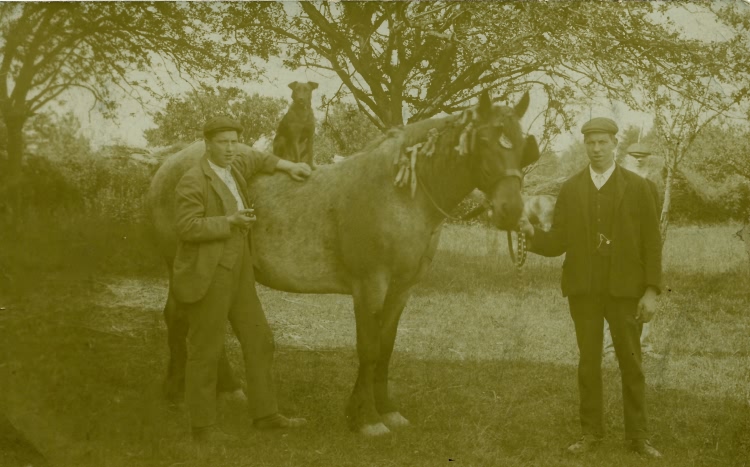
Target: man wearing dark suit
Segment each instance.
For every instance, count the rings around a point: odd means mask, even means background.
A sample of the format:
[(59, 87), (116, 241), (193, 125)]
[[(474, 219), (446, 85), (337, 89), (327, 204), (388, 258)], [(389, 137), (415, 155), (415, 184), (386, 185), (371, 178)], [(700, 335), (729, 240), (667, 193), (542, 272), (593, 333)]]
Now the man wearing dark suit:
[(520, 227), (530, 240), (530, 251), (549, 257), (565, 254), (561, 283), (563, 296), (568, 297), (571, 315), (574, 322), (579, 352), (578, 376), (582, 438), (567, 448), (570, 453), (578, 454), (592, 450), (599, 445), (603, 437), (603, 401), (601, 369), (604, 319), (609, 323), (621, 372), (626, 436), (629, 448), (643, 456), (656, 457), (662, 456), (648, 441), (645, 395), (645, 378), (642, 368), (640, 339), (642, 324), (651, 320), (656, 310), (656, 299), (661, 287), (661, 245), (658, 219), (652, 194), (646, 180), (614, 163), (614, 153), (618, 128), (615, 122), (606, 118), (595, 118), (583, 125), (582, 130), (590, 165), (563, 184), (555, 206), (553, 224), (549, 232), (536, 231), (526, 219), (521, 220)]
[[(634, 143), (627, 148), (625, 157), (622, 161), (621, 167), (626, 168), (639, 175), (646, 180), (654, 200), (657, 215), (660, 215), (662, 207), (661, 193), (654, 180), (658, 181), (660, 185), (664, 185), (661, 181), (661, 171), (658, 166), (654, 167), (648, 163), (652, 152), (642, 143)], [(643, 326), (640, 340), (643, 355), (650, 355), (655, 358), (662, 358), (659, 354), (654, 351), (651, 341), (651, 322), (646, 322)], [(605, 321), (604, 338), (604, 358), (614, 357), (614, 348), (608, 324)]]
[(206, 154), (197, 164), (186, 172), (176, 187), (176, 228), (180, 240), (173, 267), (172, 287), (177, 300), (184, 304), (188, 319), (186, 382), (185, 398), (191, 421), (193, 438), (200, 442), (226, 441), (232, 438), (216, 427), (216, 389), (219, 360), (223, 350), (226, 323), (228, 318), (242, 347), (247, 378), (248, 404), (255, 426), (261, 428), (295, 428), (305, 424), (305, 420), (285, 417), (279, 414), (271, 374), (274, 346), (273, 337), (256, 292), (251, 253), (251, 226), (255, 219), (253, 210), (246, 197), (245, 181), (258, 172), (286, 171), (295, 180), (303, 180), (311, 174), (309, 166), (281, 160), (275, 156), (254, 151), (244, 155), (239, 154), (238, 137), (243, 128), (235, 121), (226, 117), (218, 117), (207, 122), (204, 127)]

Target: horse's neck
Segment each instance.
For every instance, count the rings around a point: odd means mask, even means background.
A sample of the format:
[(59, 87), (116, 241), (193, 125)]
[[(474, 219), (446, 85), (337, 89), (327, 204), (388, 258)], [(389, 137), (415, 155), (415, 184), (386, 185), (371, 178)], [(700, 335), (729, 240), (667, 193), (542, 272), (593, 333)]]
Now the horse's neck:
[(444, 211), (441, 216), (452, 211), (476, 186), (472, 179), (468, 158), (470, 156), (460, 156), (453, 151), (452, 153), (433, 156), (432, 160), (427, 158), (423, 159), (421, 168), (417, 165), (418, 177), (429, 203), (438, 205), (436, 211)]

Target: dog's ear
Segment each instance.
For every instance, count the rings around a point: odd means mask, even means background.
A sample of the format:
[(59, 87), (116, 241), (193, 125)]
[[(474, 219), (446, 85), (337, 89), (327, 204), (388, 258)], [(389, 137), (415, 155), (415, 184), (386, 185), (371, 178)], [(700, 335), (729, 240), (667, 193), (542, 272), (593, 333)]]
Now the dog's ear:
[(297, 87), (298, 82), (297, 81), (293, 81), (295, 82), (289, 83), (288, 87), (293, 90)]
[(318, 83), (314, 82), (308, 82), (308, 85), (310, 85), (311, 89), (314, 90), (318, 88)]

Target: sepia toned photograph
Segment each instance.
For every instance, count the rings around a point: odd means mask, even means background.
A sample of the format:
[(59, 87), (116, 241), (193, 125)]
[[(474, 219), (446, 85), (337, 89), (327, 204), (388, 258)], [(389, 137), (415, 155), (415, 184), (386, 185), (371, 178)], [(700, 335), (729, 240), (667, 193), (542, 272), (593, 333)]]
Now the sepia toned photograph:
[(482, 466), (653, 466), (738, 467), (750, 465), (750, 0), (745, 0), (283, 1), (0, 1), (0, 467)]

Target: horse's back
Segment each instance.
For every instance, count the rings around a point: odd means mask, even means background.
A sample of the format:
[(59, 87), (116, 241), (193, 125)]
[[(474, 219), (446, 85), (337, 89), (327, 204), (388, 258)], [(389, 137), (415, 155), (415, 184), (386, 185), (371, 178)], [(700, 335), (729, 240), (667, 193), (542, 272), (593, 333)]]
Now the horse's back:
[(153, 230), (154, 240), (163, 256), (169, 260), (174, 257), (177, 247), (177, 236), (175, 228), (175, 187), (185, 172), (196, 164), (205, 151), (205, 144), (201, 141), (196, 141), (166, 159), (154, 175), (146, 196), (146, 202), (147, 214)]
[(255, 201), (256, 222), (253, 227), (253, 233), (259, 282), (277, 289), (306, 293), (351, 293), (352, 267), (348, 244), (357, 240), (354, 235), (348, 234), (352, 227), (367, 221), (375, 235), (378, 213), (384, 209), (374, 207), (384, 200), (388, 188), (392, 189), (384, 175), (386, 166), (384, 162), (359, 154), (339, 164), (321, 166), (304, 182), (297, 182), (282, 174), (256, 176), (248, 186)]
[[(259, 174), (250, 181), (248, 188), (254, 200), (257, 220), (253, 226), (253, 241), (257, 278), (260, 283), (276, 289), (302, 293), (351, 293), (352, 279), (382, 266), (403, 276), (410, 276), (430, 243), (431, 233), (422, 211), (417, 209), (407, 190), (393, 188), (393, 162), (402, 144), (398, 137), (391, 137), (358, 155), (350, 156), (345, 162), (320, 167), (304, 182), (297, 182), (281, 172), (271, 175)], [(203, 142), (197, 142), (168, 158), (155, 175), (148, 193), (147, 202), (160, 251), (168, 260), (174, 256), (177, 246), (174, 190), (182, 175), (199, 160), (205, 150)]]

